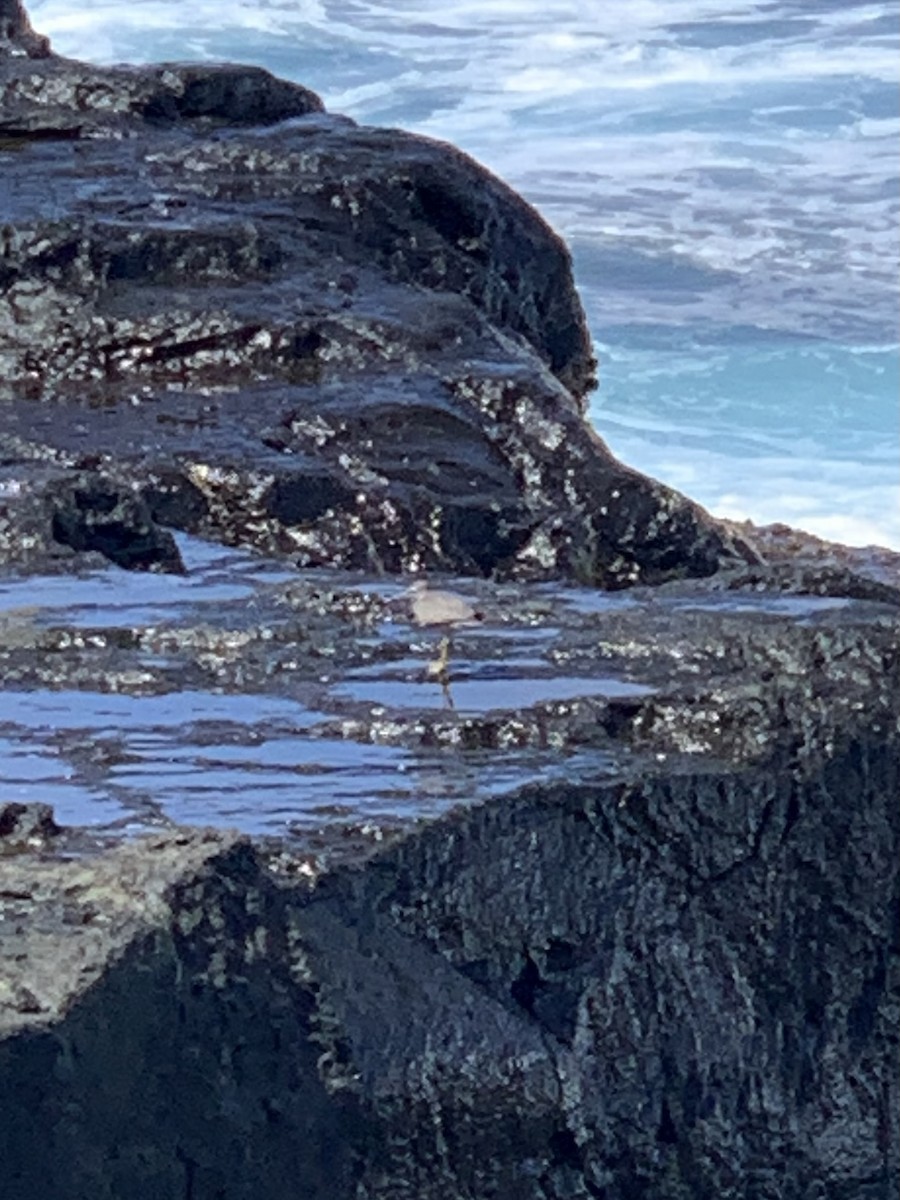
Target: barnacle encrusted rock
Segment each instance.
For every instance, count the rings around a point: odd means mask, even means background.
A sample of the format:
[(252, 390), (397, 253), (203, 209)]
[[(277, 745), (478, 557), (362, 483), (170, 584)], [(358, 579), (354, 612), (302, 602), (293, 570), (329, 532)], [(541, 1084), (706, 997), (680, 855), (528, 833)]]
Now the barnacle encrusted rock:
[[(583, 418), (595, 367), (565, 248), (522, 199), (452, 148), (326, 115), (314, 94), (250, 67), (202, 65), (101, 69), (54, 57), (15, 0), (0, 0), (0, 564), (35, 592), (0, 612), (0, 735), (14, 769), (0, 784), (0, 1196), (58, 1200), (140, 1197), (248, 1200), (888, 1200), (898, 1179), (899, 670), (897, 556), (849, 551), (786, 530), (731, 527), (616, 461)], [(201, 739), (203, 788), (221, 787), (209, 750), (222, 732), (208, 698), (287, 702), (286, 721), (228, 727), (228, 749), (260, 743), (284, 753), (326, 744), (342, 763), (362, 747), (395, 751), (425, 792), (411, 808), (305, 804), (311, 758), (295, 765), (299, 823), (280, 840), (177, 828), (153, 787), (153, 744), (180, 776), (182, 737)], [(422, 631), (396, 618), (383, 574), (426, 567), (467, 573), (483, 622), (465, 647), (470, 686), (501, 683), (502, 703), (473, 710), (366, 699), (384, 681), (409, 693)], [(184, 571), (192, 544), (174, 528), (288, 557), (300, 566), (368, 568), (375, 582), (323, 571), (256, 582), (251, 572), (198, 608), (129, 570)], [(108, 826), (64, 829), (47, 801), (60, 770), (83, 785), (79, 802), (131, 795)], [(93, 567), (79, 611), (44, 603), (42, 574)], [(128, 725), (134, 704), (165, 695), (166, 731)], [(531, 585), (548, 578), (632, 589), (626, 596)], [(124, 578), (132, 585), (123, 608), (96, 599)], [(123, 784), (136, 763), (150, 786)]]
[[(63, 481), (78, 470), (82, 489), (116, 486), (139, 493), (160, 523), (294, 557), (298, 563), (394, 571), (426, 567), (526, 578), (568, 577), (612, 587), (713, 573), (722, 562), (751, 551), (687, 498), (619, 464), (584, 419), (584, 398), (594, 384), (595, 364), (565, 245), (520, 197), (458, 150), (406, 133), (368, 128), (323, 112), (318, 96), (255, 68), (212, 64), (101, 68), (48, 56), (34, 59), (34, 36), (17, 5), (7, 21), (9, 53), (0, 58), (0, 403), (0, 559), (28, 565), (61, 557), (56, 532), (79, 523), (59, 513), (73, 494)], [(117, 543), (117, 561), (162, 570), (175, 561), (139, 535)]]

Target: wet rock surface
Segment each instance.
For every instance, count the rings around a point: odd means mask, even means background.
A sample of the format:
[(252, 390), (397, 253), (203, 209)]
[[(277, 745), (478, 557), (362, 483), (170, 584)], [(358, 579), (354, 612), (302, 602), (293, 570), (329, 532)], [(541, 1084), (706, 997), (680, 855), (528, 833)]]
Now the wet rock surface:
[[(86, 1197), (152, 1181), (157, 1194), (248, 1195), (343, 1197), (622, 1197), (807, 1196), (812, 1178), (824, 1197), (888, 1197), (896, 1170), (896, 974), (898, 723), (897, 594), (886, 585), (878, 601), (758, 588), (753, 571), (614, 594), (546, 585), (456, 581), (482, 621), (452, 633), (449, 688), (426, 676), (438, 633), (414, 626), (403, 586), (331, 572), (241, 576), (239, 556), (215, 560), (191, 595), (199, 548), (181, 541), (185, 570), (156, 601), (164, 622), (136, 609), (147, 575), (118, 603), (98, 600), (125, 571), (98, 568), (80, 605), (12, 607), (23, 581), (6, 580), (0, 636), (0, 740), (57, 762), (68, 786), (81, 790), (91, 824), (58, 832), (41, 806), (7, 805), (0, 840), (2, 1107), (21, 1114), (0, 1135), (2, 1170), (28, 1195)], [(204, 819), (245, 824), (255, 838), (171, 829)], [(248, 585), (225, 606), (215, 584), (240, 578)], [(37, 1124), (26, 1124), (14, 1098), (27, 1094)], [(123, 1123), (121, 1095), (137, 1116)]]
[(32, 58), (42, 58), (50, 55), (49, 39), (35, 33), (26, 13), (19, 0), (0, 0), (0, 58), (7, 56), (26, 56)]
[[(897, 555), (835, 547), (790, 530), (717, 523), (687, 499), (617, 463), (582, 418), (595, 366), (564, 246), (517, 196), (453, 149), (327, 115), (315, 95), (252, 68), (206, 65), (100, 69), (56, 58), (15, 0), (0, 3), (0, 817), (0, 1193), (42, 1199), (314, 1197), (318, 1200), (888, 1200), (898, 1175), (898, 614)], [(459, 593), (481, 619), (448, 631), (416, 625), (405, 585), (424, 570)], [(451, 637), (446, 678), (428, 672), (443, 635)]]
[[(419, 567), (523, 578), (567, 577), (608, 587), (714, 572), (721, 563), (753, 552), (691, 501), (618, 463), (583, 419), (583, 399), (594, 383), (594, 360), (565, 245), (515, 193), (452, 147), (327, 115), (314, 94), (253, 68), (212, 65), (106, 68), (9, 52), (0, 55), (0, 209), (4, 213), (0, 295), (0, 560), (36, 569), (59, 554), (60, 507), (71, 503), (70, 475), (80, 472), (83, 488), (136, 492), (158, 523), (286, 555), (303, 564), (392, 572)], [(142, 524), (132, 547), (121, 528), (121, 552), (139, 560), (147, 543)], [(164, 570), (168, 560), (150, 546), (143, 565)]]

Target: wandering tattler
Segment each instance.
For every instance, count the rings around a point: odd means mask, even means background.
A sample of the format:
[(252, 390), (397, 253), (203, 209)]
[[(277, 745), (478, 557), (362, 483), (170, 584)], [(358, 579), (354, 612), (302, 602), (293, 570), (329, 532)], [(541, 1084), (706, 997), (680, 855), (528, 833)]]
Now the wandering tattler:
[(411, 586), (408, 592), (413, 623), (422, 627), (442, 629), (446, 631), (440, 642), (439, 657), (427, 665), (427, 675), (439, 680), (445, 688), (449, 682), (450, 630), (473, 623), (480, 619), (480, 615), (464, 598), (450, 591), (430, 588), (426, 580), (418, 578)]

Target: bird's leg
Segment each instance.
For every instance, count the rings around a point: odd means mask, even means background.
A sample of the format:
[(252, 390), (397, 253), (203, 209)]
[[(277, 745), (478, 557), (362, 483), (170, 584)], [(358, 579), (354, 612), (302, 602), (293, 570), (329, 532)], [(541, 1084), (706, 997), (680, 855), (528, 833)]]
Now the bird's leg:
[(449, 660), (450, 638), (445, 636), (441, 639), (438, 658), (428, 664), (427, 669), (427, 673), (428, 677), (437, 679), (444, 684), (449, 682)]

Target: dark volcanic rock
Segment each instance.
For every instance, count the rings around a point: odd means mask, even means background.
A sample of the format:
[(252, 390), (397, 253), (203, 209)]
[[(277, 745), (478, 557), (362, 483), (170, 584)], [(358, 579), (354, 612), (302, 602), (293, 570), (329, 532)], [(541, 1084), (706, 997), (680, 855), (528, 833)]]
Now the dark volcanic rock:
[(898, 977), (889, 947), (897, 910), (897, 747), (866, 727), (884, 719), (897, 672), (874, 689), (871, 713), (824, 755), (801, 739), (755, 769), (666, 770), (608, 784), (546, 785), (447, 818), (325, 871), (308, 855), (274, 847), (268, 854), (224, 837), (154, 838), (121, 848), (50, 860), (0, 859), (2, 990), (0, 994), (0, 1181), (10, 1194), (69, 1200), (129, 1193), (169, 1196), (190, 1184), (193, 1195), (397, 1199), (542, 1200), (594, 1196), (705, 1200), (760, 1197), (823, 1198), (887, 1200), (896, 1181)]
[(26, 13), (19, 0), (0, 0), (0, 58), (11, 55), (24, 55), (30, 58), (44, 58), (50, 54), (49, 41), (46, 37), (36, 34), (31, 26)]
[(26, 804), (14, 802), (0, 804), (0, 854), (14, 850), (41, 846), (61, 831), (54, 821), (52, 807), (41, 803)]
[(125, 569), (159, 569), (173, 571), (184, 570), (173, 536), (155, 524), (147, 504), (141, 497), (116, 486), (95, 474), (89, 474), (82, 480), (77, 480), (53, 496), (56, 506), (51, 525), (53, 536), (56, 541), (77, 551), (96, 551), (108, 560)]
[(455, 149), (396, 131), (366, 129), (323, 113), (315, 95), (250, 67), (189, 65), (104, 69), (67, 61), (6, 56), (0, 62), (0, 208), (4, 213), (0, 287), (0, 521), (7, 529), (1, 557), (21, 562), (24, 534), (50, 546), (54, 529), (34, 530), (27, 493), (62, 490), (56, 510), (66, 503), (65, 473), (90, 468), (142, 494), (159, 521), (294, 557), (302, 565), (335, 565), (390, 572), (423, 566), (516, 577), (571, 577), (612, 587), (710, 573), (747, 546), (683, 496), (620, 465), (583, 420), (583, 398), (594, 382), (594, 362), (565, 247), (533, 210), (505, 186)]
[[(11, 61), (0, 75), (3, 86), (0, 114), (0, 138), (25, 140), (37, 138), (60, 139), (134, 136), (147, 127), (167, 128), (184, 123), (207, 130), (220, 126), (264, 125), (323, 111), (320, 99), (309, 90), (276, 78), (261, 68), (224, 64), (173, 64), (144, 68), (98, 68), (48, 55), (41, 63)], [(32, 45), (33, 34), (22, 34), (26, 44)]]
[[(888, 1200), (899, 1173), (898, 599), (895, 558), (841, 550), (777, 527), (762, 531), (718, 523), (684, 497), (618, 464), (583, 418), (595, 366), (565, 247), (516, 195), (453, 148), (325, 115), (315, 95), (252, 68), (207, 65), (101, 69), (54, 57), (14, 0), (0, 3), (0, 563), (19, 574), (0, 610), (0, 748), (38, 803), (0, 794), (0, 1195), (35, 1200), (248, 1200)], [(227, 770), (243, 757), (295, 817), (281, 840), (172, 830), (162, 773), (188, 791), (193, 768), (233, 820)], [(470, 574), (466, 595), (484, 618), (476, 630), (456, 629), (444, 692), (423, 674), (429, 635), (405, 620), (383, 574), (429, 568)], [(112, 567), (181, 573), (197, 545), (171, 528), (287, 556), (302, 566), (365, 568), (378, 582), (322, 571), (277, 580), (204, 578), (126, 577)], [(46, 778), (116, 812), (107, 825), (60, 830), (40, 789)], [(385, 752), (391, 790), (345, 805), (341, 771), (367, 750)], [(35, 576), (93, 567), (71, 615)], [(631, 591), (613, 597), (533, 583), (560, 578)]]
[[(388, 709), (321, 687), (321, 665), (348, 682), (413, 656), (415, 641), (372, 637), (389, 615), (387, 601), (324, 579), (286, 584), (239, 615), (222, 613), (219, 625), (87, 629), (40, 626), (27, 611), (0, 622), (0, 673), (9, 687), (122, 691), (130, 677), (146, 691), (288, 693), (324, 717), (309, 739), (357, 739), (431, 755), (432, 771), (473, 779), (476, 763), (529, 752), (539, 783), (426, 819), (380, 818), (375, 806), (255, 847), (225, 835), (149, 836), (121, 846), (71, 830), (35, 842), (21, 805), (7, 805), (0, 826), (20, 833), (15, 853), (0, 857), (0, 1192), (56, 1200), (133, 1194), (217, 1196), (309, 1196), (319, 1200), (566, 1200), (603, 1195), (609, 1200), (808, 1200), (812, 1179), (822, 1200), (889, 1200), (896, 1176), (898, 1096), (898, 705), (900, 698), (896, 588), (887, 604), (760, 592), (751, 573), (642, 590), (597, 610), (525, 585), (479, 585), (477, 640), (488, 680), (506, 665), (516, 626), (549, 637), (544, 662), (585, 684), (569, 701), (526, 704), (511, 676), (507, 711)], [(106, 728), (102, 744), (68, 749), (69, 761), (87, 765), (94, 788), (128, 756)], [(601, 677), (629, 680), (630, 688), (590, 694)], [(456, 653), (473, 654), (460, 632)]]

